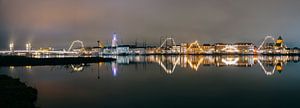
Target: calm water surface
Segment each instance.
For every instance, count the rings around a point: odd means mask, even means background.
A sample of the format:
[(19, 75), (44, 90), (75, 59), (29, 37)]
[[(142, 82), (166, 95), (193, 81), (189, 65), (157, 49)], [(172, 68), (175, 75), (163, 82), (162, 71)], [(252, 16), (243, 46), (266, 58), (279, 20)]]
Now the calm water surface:
[(38, 98), (36, 105), (43, 108), (63, 108), (67, 107), (72, 108), (116, 107), (129, 108), (136, 107), (141, 108), (145, 107), (152, 108), (161, 107), (159, 108), (174, 107), (184, 108), (188, 107), (280, 107), (284, 108), (289, 107), (300, 107), (300, 70), (299, 57), (295, 56), (258, 56), (183, 56), (124, 56), (117, 57), (117, 61), (112, 63), (81, 64), (62, 66), (41, 66), (33, 67), (29, 66), (23, 67), (0, 67), (1, 74), (5, 74), (15, 78), (20, 78), (21, 81), (38, 90)]

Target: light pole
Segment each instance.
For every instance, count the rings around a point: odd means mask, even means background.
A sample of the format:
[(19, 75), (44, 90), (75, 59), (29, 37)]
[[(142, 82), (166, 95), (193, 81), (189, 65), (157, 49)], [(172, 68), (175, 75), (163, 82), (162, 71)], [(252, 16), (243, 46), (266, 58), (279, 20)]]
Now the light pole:
[(31, 51), (31, 43), (27, 43), (26, 46), (26, 51), (29, 52)]
[(14, 43), (10, 43), (9, 46), (10, 51), (13, 55), (14, 51)]

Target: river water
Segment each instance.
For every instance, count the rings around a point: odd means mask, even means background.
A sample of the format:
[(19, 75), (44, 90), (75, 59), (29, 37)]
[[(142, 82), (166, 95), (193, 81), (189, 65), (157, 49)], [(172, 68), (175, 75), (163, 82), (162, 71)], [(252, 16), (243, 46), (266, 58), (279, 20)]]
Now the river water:
[(0, 67), (0, 74), (5, 74), (14, 78), (18, 78), (29, 86), (37, 89), (38, 93), (38, 97), (36, 103), (37, 106), (43, 108), (76, 108), (115, 107), (130, 108), (134, 107), (143, 108), (171, 108), (176, 107), (180, 108), (191, 107), (219, 107), (280, 107), (284, 108), (289, 107), (300, 107), (300, 70), (299, 56), (203, 56), (163, 56), (118, 56), (117, 61), (110, 63), (79, 64), (59, 66), (48, 66)]

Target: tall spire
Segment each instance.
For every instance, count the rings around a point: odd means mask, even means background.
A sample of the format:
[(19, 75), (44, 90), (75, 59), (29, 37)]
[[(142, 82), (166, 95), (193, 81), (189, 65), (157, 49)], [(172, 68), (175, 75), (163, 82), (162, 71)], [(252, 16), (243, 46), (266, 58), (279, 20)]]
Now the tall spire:
[(117, 33), (113, 33), (112, 46), (113, 47), (117, 47)]

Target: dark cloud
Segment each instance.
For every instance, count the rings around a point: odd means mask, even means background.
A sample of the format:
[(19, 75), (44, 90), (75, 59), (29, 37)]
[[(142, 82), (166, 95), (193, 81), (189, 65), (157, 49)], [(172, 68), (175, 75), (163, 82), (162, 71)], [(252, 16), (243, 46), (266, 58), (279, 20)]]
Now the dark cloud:
[(10, 36), (8, 40), (17, 41), (22, 44), (28, 41), (32, 42), (35, 46), (50, 46), (67, 47), (71, 40), (75, 40), (79, 39), (84, 41), (90, 45), (96, 44), (96, 40), (100, 40), (104, 42), (111, 39), (111, 35), (114, 31), (120, 34), (120, 40), (128, 43), (134, 40), (147, 40), (148, 42), (159, 43), (159, 37), (166, 35), (171, 35), (176, 38), (178, 42), (189, 42), (197, 39), (201, 42), (233, 42), (240, 41), (257, 43), (263, 39), (263, 36), (269, 34), (283, 34), (288, 41), (299, 41), (300, 16), (299, 9), (300, 1), (296, 0), (2, 0), (2, 9), (3, 13), (1, 21), (6, 22), (1, 25), (5, 28), (5, 32)]

